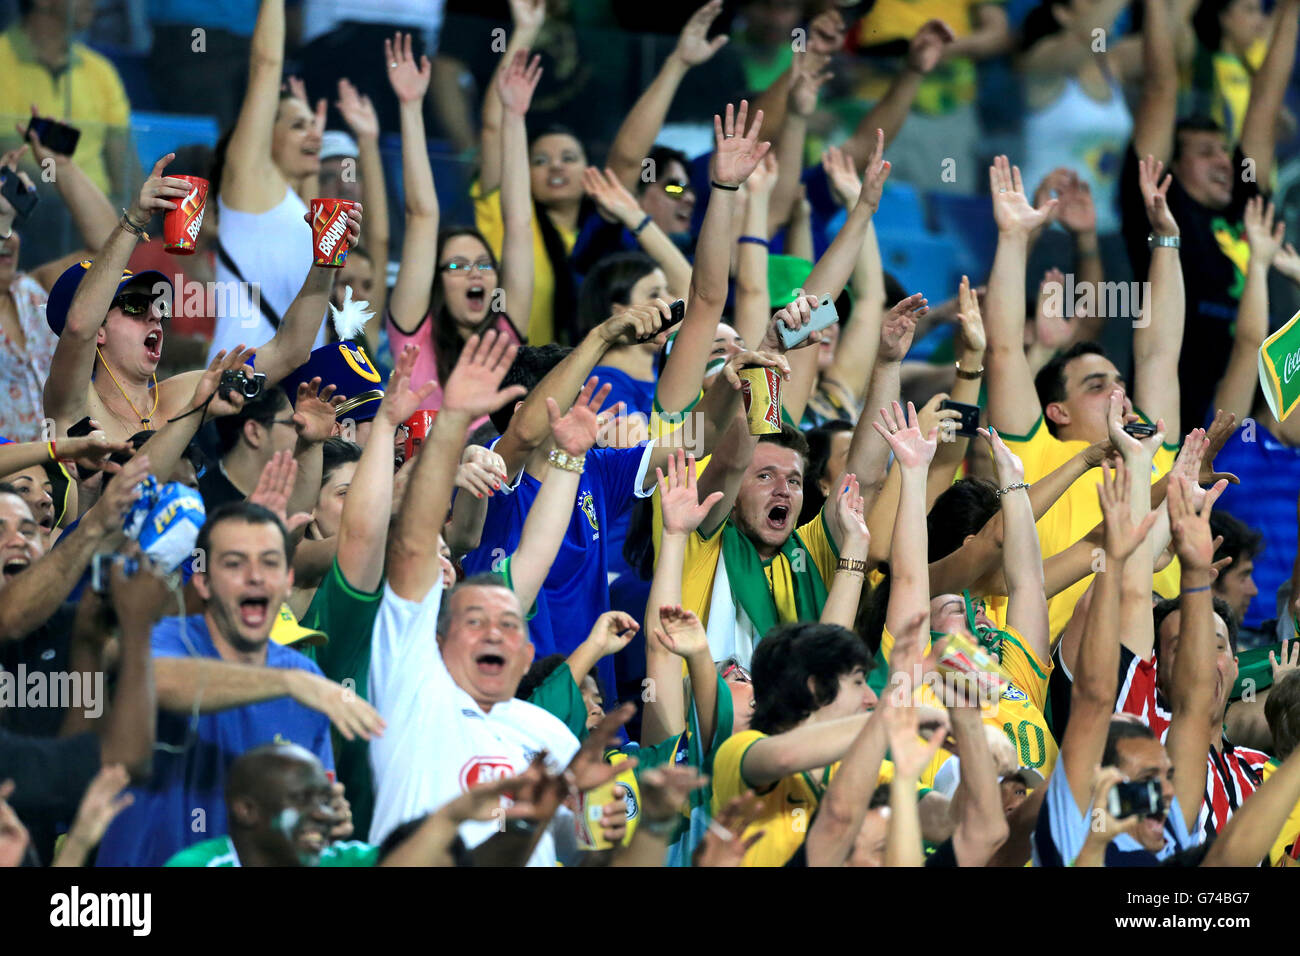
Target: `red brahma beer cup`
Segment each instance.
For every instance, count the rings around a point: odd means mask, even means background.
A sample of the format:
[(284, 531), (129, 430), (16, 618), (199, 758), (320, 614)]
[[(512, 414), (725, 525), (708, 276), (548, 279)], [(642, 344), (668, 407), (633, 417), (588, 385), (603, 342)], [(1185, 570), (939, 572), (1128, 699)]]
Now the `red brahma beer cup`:
[(330, 198), (311, 199), (310, 208), (312, 224), (315, 265), (340, 269), (344, 265), (348, 248), (348, 211), (356, 204), (349, 200)]
[(164, 250), (174, 255), (191, 255), (195, 253), (197, 241), (202, 225), (209, 186), (207, 179), (186, 175), (178, 175), (169, 177), (186, 181), (190, 186), (190, 192), (178, 205), (177, 209), (168, 211), (164, 218)]
[(436, 411), (422, 409), (415, 412), (405, 423), (404, 461), (411, 461), (427, 438), (437, 414)]

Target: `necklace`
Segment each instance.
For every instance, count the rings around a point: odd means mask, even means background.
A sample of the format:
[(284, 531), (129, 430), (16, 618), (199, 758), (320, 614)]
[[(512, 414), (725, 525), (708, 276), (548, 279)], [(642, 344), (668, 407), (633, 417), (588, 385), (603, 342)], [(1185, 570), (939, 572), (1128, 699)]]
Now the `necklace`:
[(156, 375), (153, 375), (153, 384), (152, 389), (154, 397), (153, 405), (148, 417), (143, 416), (134, 404), (114, 374), (111, 368), (103, 358), (102, 354), (96, 346), (96, 353), (104, 367), (108, 372), (111, 379), (135, 416), (146, 429), (151, 431), (150, 422), (157, 411), (160, 397)]

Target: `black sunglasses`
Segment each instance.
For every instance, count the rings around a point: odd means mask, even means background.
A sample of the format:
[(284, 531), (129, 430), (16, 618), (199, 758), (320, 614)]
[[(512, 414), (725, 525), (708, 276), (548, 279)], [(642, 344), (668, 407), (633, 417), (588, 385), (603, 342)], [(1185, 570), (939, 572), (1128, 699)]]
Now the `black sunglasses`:
[[(152, 294), (140, 292), (123, 292), (113, 299), (112, 306), (118, 308), (126, 315), (136, 317), (147, 315), (150, 311), (156, 298)], [(167, 318), (167, 311), (165, 303), (159, 302), (159, 310), (162, 317)]]

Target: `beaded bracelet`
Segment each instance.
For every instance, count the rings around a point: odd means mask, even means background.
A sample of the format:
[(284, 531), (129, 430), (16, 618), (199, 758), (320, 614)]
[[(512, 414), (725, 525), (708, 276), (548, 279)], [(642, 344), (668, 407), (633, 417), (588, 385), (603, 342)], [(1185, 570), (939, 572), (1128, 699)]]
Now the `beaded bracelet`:
[(548, 462), (552, 465), (560, 469), (580, 474), (584, 472), (585, 455), (579, 456), (570, 455), (559, 449), (554, 449), (549, 453)]
[(1027, 490), (1030, 488), (1030, 484), (1024, 481), (1020, 481), (1012, 484), (1005, 488), (996, 492), (999, 499), (1006, 494), (1016, 490), (1023, 489)]

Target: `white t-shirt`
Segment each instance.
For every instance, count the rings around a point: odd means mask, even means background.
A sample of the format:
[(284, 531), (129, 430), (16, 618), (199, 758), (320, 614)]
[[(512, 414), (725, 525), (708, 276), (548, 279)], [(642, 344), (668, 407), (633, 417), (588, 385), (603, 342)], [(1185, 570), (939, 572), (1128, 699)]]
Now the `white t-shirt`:
[[(486, 712), (454, 682), (444, 663), (436, 637), (436, 624), (443, 591), (440, 578), (421, 603), (403, 600), (386, 584), (373, 631), (369, 685), (370, 701), (388, 723), (384, 733), (369, 744), (376, 794), (369, 842), (379, 844), (395, 827), (443, 806), (475, 783), (523, 772), (537, 753), (545, 749), (553, 772), (566, 767), (580, 747), (577, 739), (560, 720), (541, 708), (519, 699), (498, 703)], [(497, 821), (471, 821), (461, 826), (459, 835), (468, 847), (477, 846), (498, 831)], [(548, 830), (528, 862), (532, 866), (555, 866), (556, 846)]]

